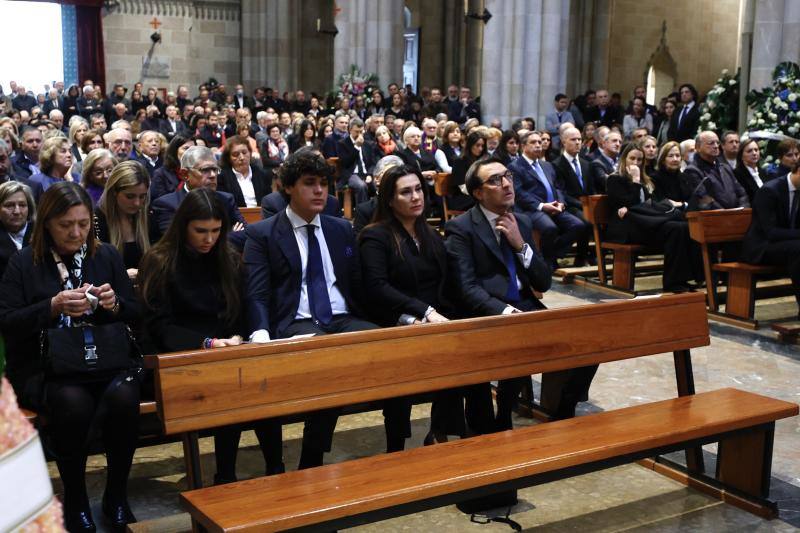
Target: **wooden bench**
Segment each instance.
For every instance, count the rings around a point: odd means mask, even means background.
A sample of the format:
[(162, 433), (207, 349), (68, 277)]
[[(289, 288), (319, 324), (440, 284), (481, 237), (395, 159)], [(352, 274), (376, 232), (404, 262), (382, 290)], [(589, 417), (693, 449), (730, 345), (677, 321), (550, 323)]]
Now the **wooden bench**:
[(463, 213), (465, 211), (448, 209), (447, 197), (449, 193), (451, 174), (449, 173), (438, 172), (435, 176), (434, 181), (434, 188), (435, 194), (441, 198), (444, 218), (445, 222), (448, 220)]
[[(731, 262), (716, 262), (716, 251), (719, 244), (738, 242), (743, 240), (751, 222), (752, 212), (751, 208), (726, 210), (696, 211), (687, 213), (687, 217), (691, 238), (700, 244), (702, 254), (707, 293), (708, 307), (711, 313), (719, 318), (733, 317), (738, 325), (757, 327), (758, 323), (754, 319), (754, 313), (756, 294), (756, 280), (760, 277), (781, 275), (782, 269), (773, 266), (752, 264), (739, 261)], [(719, 313), (719, 298), (714, 272), (727, 272), (727, 284), (725, 313)], [(780, 294), (788, 286), (785, 284), (774, 289), (771, 294)]]
[(239, 210), (242, 215), (247, 223), (248, 224), (252, 224), (258, 222), (262, 220), (262, 211), (261, 207), (245, 207), (243, 208), (239, 208)]
[(611, 216), (616, 216), (610, 212), (607, 195), (592, 195), (581, 197), (584, 217), (593, 227), (598, 276), (602, 284), (607, 284), (607, 276), (604, 259), (606, 250), (613, 252), (613, 268), (611, 284), (615, 287), (628, 291), (633, 291), (634, 285), (636, 256), (640, 254), (649, 253), (660, 253), (640, 244), (623, 244), (604, 241), (603, 236)]
[[(354, 216), (353, 212), (354, 208), (353, 192), (349, 187), (345, 186), (344, 188), (336, 190), (336, 193), (343, 210), (343, 217), (348, 220), (352, 220)], [(331, 157), (326, 159), (328, 165), (334, 168), (335, 172), (333, 178), (334, 183), (336, 183), (341, 172), (341, 169), (338, 157)]]
[[(147, 358), (155, 370), (158, 411), (167, 434), (183, 433), (189, 436), (202, 429), (435, 390), (673, 351), (679, 396), (694, 394), (690, 349), (709, 344), (704, 298), (697, 293), (607, 303), (514, 315), (455, 321), (448, 323), (352, 333), (213, 350), (158, 355)], [(238, 527), (260, 529), (269, 527), (238, 502), (240, 491), (252, 486), (265, 487), (280, 484), (280, 494), (290, 486), (305, 495), (292, 501), (269, 492), (269, 500), (259, 499), (259, 506), (279, 515), (295, 517), (269, 526), (280, 528), (320, 521), (331, 527), (349, 524), (363, 514), (355, 506), (329, 507), (330, 500), (314, 495), (330, 481), (347, 487), (353, 470), (333, 466), (190, 492), (181, 499), (196, 521), (213, 530), (230, 527), (233, 514)], [(472, 445), (468, 438), (436, 451), (413, 450), (371, 459), (366, 468), (390, 466), (390, 471), (372, 476), (374, 503), (366, 511), (372, 519), (449, 502), (451, 492), (463, 499), (458, 479), (434, 483), (443, 496), (432, 496), (423, 475), (434, 460), (439, 468), (451, 463), (450, 452)], [(482, 461), (466, 461), (482, 471), (474, 475), (477, 485), (463, 485), (465, 491), (496, 491), (529, 480), (530, 440), (540, 437), (512, 432), (479, 438), (486, 446), (507, 442), (517, 453), (501, 448), (486, 455), (520, 462), (513, 470), (481, 469)], [(721, 428), (744, 424), (703, 416), (707, 431), (677, 424), (686, 417), (660, 414), (654, 419), (678, 436), (671, 440), (660, 435), (640, 444), (639, 453), (687, 448), (687, 464), (692, 480), (703, 476), (702, 452), (694, 438), (710, 439), (719, 436)], [(740, 500), (760, 509), (772, 509), (760, 493), (743, 491)], [(406, 488), (385, 498), (376, 482), (390, 479)], [(191, 487), (201, 486), (198, 456), (188, 458)], [(583, 468), (594, 468), (591, 439), (574, 441), (587, 447)], [(607, 434), (605, 417), (590, 429), (593, 437)], [(604, 332), (602, 343), (595, 337), (575, 335), (582, 331)], [(561, 459), (542, 456), (536, 461), (557, 465)], [(620, 452), (630, 447), (623, 442), (616, 442), (612, 448)], [(624, 458), (617, 455), (603, 459), (609, 465)], [(762, 413), (764, 424), (775, 415)], [(782, 403), (785, 413), (797, 407)], [(395, 457), (406, 466), (394, 465)], [(569, 467), (558, 475), (573, 471)]]

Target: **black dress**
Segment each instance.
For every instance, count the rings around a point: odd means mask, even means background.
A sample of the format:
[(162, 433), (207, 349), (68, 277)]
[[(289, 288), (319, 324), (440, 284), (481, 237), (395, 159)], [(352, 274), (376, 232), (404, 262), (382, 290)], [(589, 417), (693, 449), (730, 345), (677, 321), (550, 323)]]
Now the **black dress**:
[(671, 171), (666, 169), (660, 169), (651, 175), (655, 186), (652, 196), (657, 201), (661, 201), (667, 199), (679, 202), (688, 203), (689, 198), (684, 193), (681, 188), (682, 174), (680, 170)]
[(475, 204), (474, 199), (461, 191), (460, 186), (465, 184), (466, 173), (473, 162), (473, 159), (466, 159), (462, 157), (455, 160), (451, 177), (447, 200), (449, 209), (464, 211), (468, 210)]
[[(144, 252), (136, 241), (124, 243), (122, 252), (123, 262), (126, 269), (138, 268), (144, 253)], [(101, 241), (110, 244), (110, 237), (108, 223), (105, 215), (100, 208), (94, 210), (95, 228), (97, 238)], [(150, 221), (150, 217), (148, 216), (148, 236), (151, 244), (157, 241), (158, 237), (153, 224)]]
[[(700, 255), (695, 251), (696, 247), (690, 239), (688, 225), (681, 211), (676, 209), (668, 213), (652, 200), (650, 192), (640, 184), (616, 174), (608, 176), (607, 185), (608, 200), (611, 213), (605, 238), (612, 242), (640, 244), (664, 250), (664, 269), (662, 283), (665, 291), (685, 291), (687, 281), (693, 278), (697, 280), (703, 279), (698, 261)], [(618, 216), (618, 209), (626, 207), (628, 211), (622, 219)]]

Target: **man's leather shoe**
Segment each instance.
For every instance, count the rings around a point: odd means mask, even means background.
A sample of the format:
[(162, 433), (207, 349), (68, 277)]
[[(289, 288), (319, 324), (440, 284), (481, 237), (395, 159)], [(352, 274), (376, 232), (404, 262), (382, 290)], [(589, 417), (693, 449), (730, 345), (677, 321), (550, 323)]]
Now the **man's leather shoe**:
[(137, 521), (130, 508), (126, 500), (124, 501), (113, 503), (104, 496), (102, 504), (102, 510), (105, 517), (115, 531), (124, 531), (127, 524), (134, 523)]
[(88, 509), (75, 512), (68, 512), (65, 508), (64, 515), (64, 523), (66, 528), (70, 533), (75, 532), (96, 532), (96, 526), (91, 515), (91, 513)]

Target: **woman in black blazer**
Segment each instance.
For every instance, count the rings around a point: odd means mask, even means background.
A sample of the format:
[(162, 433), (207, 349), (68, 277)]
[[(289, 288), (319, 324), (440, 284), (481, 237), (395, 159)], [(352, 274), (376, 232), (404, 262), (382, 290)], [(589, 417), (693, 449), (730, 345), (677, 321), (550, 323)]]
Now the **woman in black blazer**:
[(16, 181), (8, 181), (0, 185), (0, 280), (3, 275), (10, 258), (23, 248), (29, 245), (34, 226), (35, 205), (32, 194), (28, 186)]
[(679, 144), (674, 141), (668, 141), (660, 150), (658, 156), (655, 174), (651, 176), (653, 181), (654, 187), (652, 195), (655, 201), (659, 201), (670, 200), (676, 203), (678, 208), (684, 210), (688, 209), (688, 202), (689, 198), (680, 186), (683, 179), (681, 168), (682, 159)]
[(251, 163), (252, 154), (250, 145), (247, 138), (240, 136), (234, 136), (227, 141), (221, 157), (221, 171), (218, 181), (218, 190), (232, 194), (236, 201), (238, 207), (257, 207), (261, 205), (261, 201), (264, 196), (272, 192), (272, 170), (267, 166), (265, 171)]
[(453, 167), (453, 171), (450, 182), (450, 188), (447, 200), (449, 209), (465, 211), (474, 206), (474, 200), (471, 195), (466, 194), (465, 189), (465, 182), (466, 174), (471, 165), (478, 159), (484, 156), (487, 152), (486, 138), (482, 132), (478, 131), (473, 131), (467, 137), (464, 150), (459, 158), (455, 160)]
[[(42, 195), (31, 244), (10, 260), (0, 287), (0, 326), (6, 342), (8, 376), (23, 406), (33, 408), (47, 414), (46, 443), (56, 460), (64, 487), (64, 517), (68, 531), (95, 531), (85, 481), (88, 436), (92, 427), (101, 429), (108, 462), (107, 481), (101, 510), (116, 529), (136, 521), (127, 503), (127, 480), (138, 438), (140, 386), (138, 370), (124, 370), (114, 376), (101, 377), (78, 374), (69, 377), (45, 375), (45, 362), (40, 355), (40, 335), (44, 329), (74, 327), (89, 314), (95, 325), (133, 321), (139, 317), (139, 306), (117, 249), (95, 240), (91, 200), (83, 188), (73, 182), (60, 182), (53, 185)], [(87, 291), (97, 298), (97, 307), (93, 309)]]
[(745, 190), (752, 206), (754, 200), (755, 194), (768, 178), (764, 172), (759, 168), (760, 156), (760, 151), (758, 143), (755, 139), (749, 139), (741, 143), (737, 156), (737, 165), (734, 174), (737, 180)]
[[(442, 238), (425, 220), (427, 189), (421, 174), (415, 167), (404, 165), (388, 169), (382, 176), (373, 223), (364, 228), (359, 235), (362, 268), (365, 291), (372, 295), (371, 317), (382, 326), (408, 325), (432, 322), (444, 322), (453, 316), (454, 307), (448, 296), (447, 255)], [(445, 441), (448, 434), (464, 435), (465, 427), (463, 409), (458, 391), (442, 391), (432, 405), (431, 429), (425, 442)], [(404, 397), (385, 402), (384, 413), (387, 437), (387, 452), (403, 450), (405, 438), (411, 437), (410, 420), (410, 398)]]
[[(161, 240), (145, 255), (141, 264), (138, 287), (147, 312), (144, 321), (144, 343), (148, 351), (164, 352), (215, 348), (239, 345), (246, 332), (244, 310), (244, 278), (240, 261), (241, 255), (229, 247), (227, 236), (230, 228), (226, 208), (212, 191), (202, 188), (191, 191), (181, 203), (168, 229)], [(241, 426), (235, 425), (215, 430), (216, 484), (236, 481), (235, 465)], [(255, 429), (267, 465), (266, 474), (283, 472), (280, 422), (268, 420), (256, 424)]]
[(644, 154), (638, 146), (630, 143), (620, 156), (620, 171), (609, 176), (606, 185), (611, 214), (606, 232), (606, 239), (612, 242), (641, 244), (664, 249), (663, 290), (671, 292), (684, 292), (690, 289), (687, 283), (690, 279), (702, 279), (702, 270), (697, 264), (697, 255), (693, 251), (693, 245), (689, 235), (688, 225), (678, 207), (678, 203), (671, 200), (657, 202), (652, 199), (654, 184), (644, 170)]

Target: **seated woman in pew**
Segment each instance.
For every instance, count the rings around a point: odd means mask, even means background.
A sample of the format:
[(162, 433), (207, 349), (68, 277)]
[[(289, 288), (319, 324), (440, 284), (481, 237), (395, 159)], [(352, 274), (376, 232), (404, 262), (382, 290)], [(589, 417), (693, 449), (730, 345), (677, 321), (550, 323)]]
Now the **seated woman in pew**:
[(117, 249), (96, 240), (92, 218), (92, 202), (85, 190), (75, 183), (59, 182), (50, 186), (41, 197), (31, 244), (10, 260), (0, 287), (0, 323), (7, 347), (7, 373), (22, 406), (46, 414), (45, 443), (56, 462), (64, 487), (63, 505), (66, 528), (70, 531), (95, 531), (86, 486), (85, 473), (90, 429), (101, 429), (108, 465), (102, 511), (111, 525), (118, 529), (136, 521), (127, 503), (127, 481), (138, 437), (140, 390), (140, 370), (132, 365), (117, 372), (98, 375), (82, 372), (66, 375), (49, 368), (41, 352), (40, 339), (43, 330), (55, 333), (63, 328), (80, 327), (87, 320), (96, 325), (133, 322), (139, 315), (139, 306)]
[(0, 280), (11, 257), (24, 247), (28, 246), (34, 229), (35, 207), (32, 192), (28, 186), (16, 181), (8, 181), (0, 185)]
[(466, 193), (465, 178), (467, 171), (474, 162), (484, 156), (487, 152), (485, 135), (480, 131), (473, 131), (467, 135), (464, 149), (458, 159), (456, 159), (453, 165), (453, 171), (450, 182), (450, 189), (447, 200), (449, 209), (453, 210), (464, 211), (470, 209), (474, 204), (474, 199)]
[[(358, 234), (365, 292), (371, 294), (370, 316), (382, 326), (406, 325), (449, 321), (446, 315), (453, 316), (454, 307), (448, 294), (447, 256), (443, 240), (437, 231), (428, 224), (424, 216), (427, 192), (422, 175), (416, 168), (406, 165), (389, 167), (383, 174), (378, 195), (377, 209), (371, 223)], [(426, 444), (447, 441), (447, 435), (464, 435), (466, 431), (461, 397), (458, 391), (443, 391), (437, 395), (431, 409), (431, 428), (425, 440)], [(405, 439), (411, 436), (410, 418), (411, 400), (407, 396), (386, 401), (384, 411), (387, 440), (387, 452), (403, 450)]]
[(103, 148), (90, 150), (81, 162), (82, 169), (80, 183), (88, 193), (96, 207), (105, 188), (105, 185), (114, 167), (118, 164), (118, 160), (111, 151)]
[[(181, 203), (165, 235), (142, 259), (139, 278), (139, 289), (146, 312), (144, 323), (144, 339), (150, 348), (158, 352), (191, 350), (200, 348), (209, 349), (240, 345), (246, 330), (243, 314), (244, 302), (244, 278), (239, 254), (228, 245), (227, 235), (230, 227), (226, 209), (212, 190), (201, 188), (191, 191)], [(215, 453), (217, 469), (214, 479), (216, 485), (236, 481), (235, 463), (242, 427), (235, 425), (218, 429), (215, 433)], [(255, 430), (266, 464), (266, 475), (283, 472), (281, 427), (278, 421), (266, 420), (255, 424)]]
[(687, 283), (691, 279), (701, 281), (703, 277), (683, 213), (678, 209), (679, 203), (669, 199), (659, 202), (653, 199), (654, 183), (643, 169), (644, 153), (635, 144), (628, 144), (620, 158), (619, 171), (609, 176), (607, 182), (608, 203), (612, 213), (606, 233), (606, 239), (611, 242), (646, 245), (664, 249), (663, 290), (670, 292), (685, 292), (692, 289)]
[(766, 173), (759, 168), (760, 156), (760, 149), (757, 140), (753, 139), (742, 140), (737, 156), (737, 165), (734, 171), (734, 175), (739, 183), (745, 190), (752, 206), (757, 190), (761, 188), (768, 179)]
[(681, 153), (679, 144), (674, 141), (668, 141), (661, 149), (658, 155), (655, 174), (651, 176), (654, 185), (654, 189), (652, 195), (656, 201), (661, 202), (666, 200), (672, 202), (678, 209), (685, 210), (688, 208), (688, 199), (682, 191), (681, 186), (682, 177), (681, 162)]
[(124, 265), (129, 276), (132, 280), (136, 279), (141, 259), (157, 239), (157, 229), (149, 218), (149, 199), (150, 177), (144, 165), (133, 159), (119, 164), (112, 171), (94, 214), (95, 229), (99, 240), (110, 244), (118, 250), (122, 256)]
[(220, 159), (221, 171), (218, 180), (218, 190), (232, 194), (238, 207), (258, 207), (261, 203), (263, 197), (272, 192), (272, 170), (264, 171), (258, 165), (254, 164), (252, 158), (254, 153), (247, 137), (237, 135), (227, 140)]

